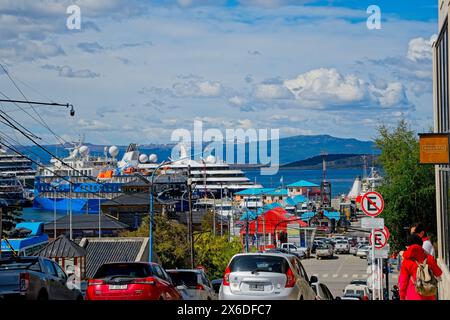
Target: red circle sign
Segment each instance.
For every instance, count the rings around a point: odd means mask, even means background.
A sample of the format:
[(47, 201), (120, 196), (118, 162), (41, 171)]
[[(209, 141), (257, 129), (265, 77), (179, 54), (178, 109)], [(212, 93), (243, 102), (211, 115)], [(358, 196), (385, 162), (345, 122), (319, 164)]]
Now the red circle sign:
[[(375, 247), (376, 249), (380, 249), (387, 245), (388, 236), (385, 231), (385, 230), (380, 229), (376, 229), (374, 230), (375, 236)], [(370, 246), (371, 244), (372, 246), (372, 236), (373, 238), (372, 232), (369, 239)]]
[(367, 215), (371, 217), (375, 217), (379, 215), (383, 211), (384, 207), (384, 201), (382, 197), (379, 193), (374, 191), (372, 191), (365, 193), (361, 198), (361, 207), (363, 212)]

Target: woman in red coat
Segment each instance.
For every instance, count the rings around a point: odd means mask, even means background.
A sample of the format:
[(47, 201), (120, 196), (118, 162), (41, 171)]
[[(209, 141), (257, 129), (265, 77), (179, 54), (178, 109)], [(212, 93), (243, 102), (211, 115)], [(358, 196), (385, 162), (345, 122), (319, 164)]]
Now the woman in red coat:
[(416, 278), (416, 274), (418, 266), (417, 263), (423, 263), (425, 259), (427, 259), (427, 263), (430, 269), (438, 280), (442, 273), (442, 271), (437, 264), (436, 260), (430, 255), (428, 255), (422, 247), (422, 239), (413, 233), (408, 239), (408, 245), (407, 249), (403, 254), (403, 259), (398, 282), (399, 288), (400, 300), (436, 300), (436, 296), (422, 296), (416, 292), (414, 284)]

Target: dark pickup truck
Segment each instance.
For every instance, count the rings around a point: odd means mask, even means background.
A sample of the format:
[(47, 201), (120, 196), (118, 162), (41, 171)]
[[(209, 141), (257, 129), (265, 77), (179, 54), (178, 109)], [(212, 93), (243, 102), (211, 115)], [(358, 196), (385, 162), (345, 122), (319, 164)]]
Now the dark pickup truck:
[(69, 289), (67, 282), (68, 277), (58, 264), (52, 260), (39, 257), (9, 257), (11, 258), (0, 259), (0, 300), (14, 298), (29, 300), (83, 300), (82, 293), (77, 289)]

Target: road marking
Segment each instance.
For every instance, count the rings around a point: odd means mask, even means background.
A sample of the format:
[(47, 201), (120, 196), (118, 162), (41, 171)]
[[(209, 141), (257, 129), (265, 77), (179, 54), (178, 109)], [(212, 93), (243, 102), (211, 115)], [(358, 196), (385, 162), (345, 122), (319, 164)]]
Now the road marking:
[(348, 278), (348, 274), (344, 274), (343, 277), (344, 278)]
[(322, 276), (323, 278), (327, 278), (328, 276), (328, 274), (323, 274)]
[(358, 274), (354, 274), (353, 273), (352, 278), (358, 278)]
[(368, 274), (362, 274), (361, 278), (362, 277), (363, 278), (367, 278), (368, 276)]
[(331, 277), (336, 278), (338, 277), (338, 274), (332, 274), (334, 275)]

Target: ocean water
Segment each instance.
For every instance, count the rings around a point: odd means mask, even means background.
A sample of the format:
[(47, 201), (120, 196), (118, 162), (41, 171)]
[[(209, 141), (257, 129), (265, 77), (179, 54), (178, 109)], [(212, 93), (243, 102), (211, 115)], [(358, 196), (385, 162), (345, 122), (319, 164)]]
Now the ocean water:
[[(322, 170), (309, 170), (287, 169), (280, 169), (276, 175), (265, 176), (260, 174), (260, 169), (244, 169), (246, 176), (251, 180), (261, 184), (265, 187), (272, 188), (280, 187), (282, 183), (285, 186), (300, 180), (306, 180), (320, 185), (323, 175)], [(332, 197), (342, 194), (347, 194), (350, 190), (356, 177), (362, 175), (362, 169), (328, 169), (326, 175), (327, 181), (331, 182)], [(24, 208), (23, 211), (22, 218), (28, 221), (39, 221), (48, 222), (53, 221), (54, 217), (53, 211), (35, 210), (32, 208)], [(66, 213), (57, 212), (57, 218), (64, 216)], [(283, 183), (279, 182), (282, 177)]]
[[(314, 183), (320, 185), (323, 178), (323, 174), (322, 170), (305, 170), (280, 168), (276, 175), (269, 175), (265, 176), (260, 174), (260, 169), (247, 169), (243, 170), (248, 178), (259, 183), (268, 188), (275, 188), (280, 186), (283, 184), (285, 186), (303, 179)], [(350, 190), (356, 177), (358, 176), (362, 176), (362, 169), (327, 169), (326, 176), (327, 181), (331, 182), (332, 197), (342, 194), (347, 194)], [(281, 177), (283, 182), (281, 184)]]

